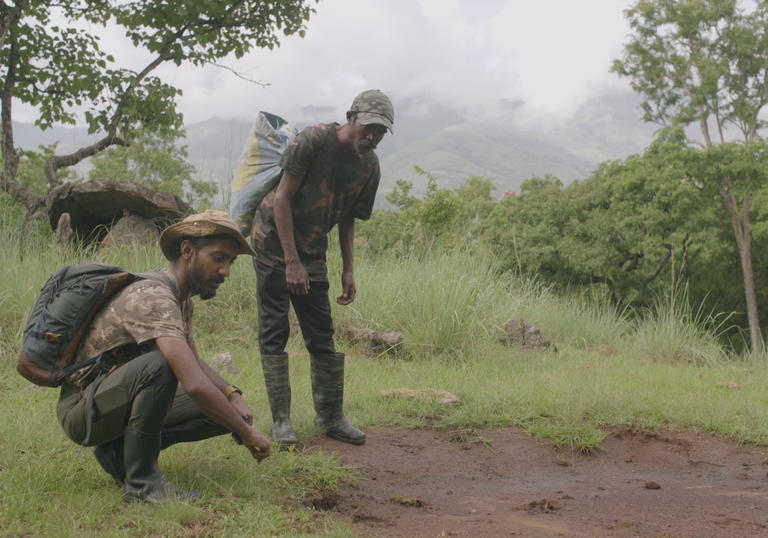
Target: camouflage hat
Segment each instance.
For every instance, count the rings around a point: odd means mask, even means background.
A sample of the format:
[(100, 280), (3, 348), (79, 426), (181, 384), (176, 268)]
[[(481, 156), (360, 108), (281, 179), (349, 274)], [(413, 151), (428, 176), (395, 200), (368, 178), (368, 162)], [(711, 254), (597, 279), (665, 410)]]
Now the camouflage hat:
[(366, 90), (355, 97), (349, 112), (357, 113), (358, 120), (362, 125), (377, 124), (385, 126), (391, 132), (393, 132), (394, 112), (392, 104), (389, 98), (379, 90)]
[(169, 226), (160, 235), (160, 247), (166, 258), (172, 261), (178, 256), (177, 246), (183, 238), (194, 238), (215, 235), (228, 235), (237, 241), (239, 247), (238, 254), (247, 254), (253, 256), (257, 255), (228, 214), (219, 210), (208, 209), (201, 213), (188, 216), (181, 221)]

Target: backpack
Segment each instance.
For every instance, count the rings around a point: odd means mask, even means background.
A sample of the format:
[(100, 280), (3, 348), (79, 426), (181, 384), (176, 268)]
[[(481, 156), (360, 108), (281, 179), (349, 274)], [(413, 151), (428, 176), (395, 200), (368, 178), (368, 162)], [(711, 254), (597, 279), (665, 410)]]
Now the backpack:
[(94, 317), (109, 299), (129, 284), (140, 279), (148, 279), (166, 283), (178, 295), (175, 284), (159, 269), (146, 273), (133, 273), (119, 267), (93, 262), (87, 262), (77, 265), (64, 267), (49, 278), (42, 288), (23, 331), (23, 342), (16, 370), (26, 379), (37, 385), (51, 387), (59, 386), (69, 374), (98, 362), (100, 356), (73, 364), (78, 348)]

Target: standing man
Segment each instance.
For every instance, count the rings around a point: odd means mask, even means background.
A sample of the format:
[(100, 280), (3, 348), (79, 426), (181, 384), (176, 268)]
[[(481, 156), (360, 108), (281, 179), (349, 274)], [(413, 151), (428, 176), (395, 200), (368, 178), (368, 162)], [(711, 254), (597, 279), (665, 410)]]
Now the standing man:
[(343, 414), (344, 355), (336, 352), (333, 339), (334, 331), (328, 294), (329, 288), (326, 261), (327, 235), (337, 223), (343, 266), (341, 278), (342, 294), (335, 301), (346, 306), (354, 300), (356, 292), (353, 270), (354, 219), (370, 219), (380, 176), (379, 162), (374, 150), (387, 131), (392, 131), (394, 112), (390, 99), (379, 90), (367, 90), (358, 95), (346, 115), (346, 123), (321, 124), (304, 129), (285, 151), (280, 164), (283, 172), (279, 183), (262, 201), (254, 216), (251, 241), (257, 255), (254, 260), (258, 283), (259, 345), (266, 386), (274, 423), (271, 430), (273, 440), (281, 444), (295, 444), (299, 441), (290, 421), (291, 391), (289, 377), (288, 356), (284, 351), (289, 335), (289, 302), (294, 307), (310, 357), (312, 392), (317, 424), (323, 426), (331, 438), (358, 445), (365, 443), (365, 434), (350, 424)]
[(66, 434), (78, 444), (95, 445), (94, 454), (100, 465), (124, 490), (124, 499), (161, 503), (173, 500), (198, 498), (198, 491), (181, 491), (165, 481), (158, 465), (159, 451), (175, 443), (193, 441), (234, 432), (259, 462), (270, 455), (270, 441), (252, 427), (253, 415), (238, 388), (227, 383), (198, 356), (192, 334), (193, 296), (198, 295), (204, 300), (212, 298), (229, 273), (231, 265), (239, 254), (256, 255), (228, 215), (222, 211), (208, 210), (203, 213), (190, 216), (164, 230), (160, 238), (161, 250), (172, 263), (171, 269), (159, 272), (159, 280), (138, 280), (117, 293), (95, 316), (75, 358), (77, 363), (103, 354), (101, 362), (72, 373), (63, 383), (57, 409), (58, 418)]

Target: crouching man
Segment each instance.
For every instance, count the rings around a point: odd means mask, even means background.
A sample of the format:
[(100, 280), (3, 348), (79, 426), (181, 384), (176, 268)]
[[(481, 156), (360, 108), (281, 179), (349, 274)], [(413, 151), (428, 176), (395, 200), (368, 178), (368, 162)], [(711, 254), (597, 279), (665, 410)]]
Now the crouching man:
[(160, 238), (160, 247), (173, 266), (162, 271), (160, 280), (138, 280), (117, 293), (95, 317), (78, 351), (76, 363), (104, 353), (102, 363), (74, 372), (62, 385), (57, 414), (64, 431), (75, 442), (95, 447), (94, 454), (100, 465), (124, 490), (125, 499), (158, 503), (199, 497), (198, 491), (181, 491), (165, 481), (158, 465), (159, 452), (175, 443), (197, 441), (233, 431), (259, 462), (270, 455), (270, 440), (252, 427), (253, 415), (239, 389), (223, 380), (197, 353), (192, 333), (193, 295), (205, 300), (213, 298), (219, 286), (229, 274), (231, 265), (239, 254), (256, 255), (228, 215), (222, 211), (209, 210), (190, 216), (164, 230)]

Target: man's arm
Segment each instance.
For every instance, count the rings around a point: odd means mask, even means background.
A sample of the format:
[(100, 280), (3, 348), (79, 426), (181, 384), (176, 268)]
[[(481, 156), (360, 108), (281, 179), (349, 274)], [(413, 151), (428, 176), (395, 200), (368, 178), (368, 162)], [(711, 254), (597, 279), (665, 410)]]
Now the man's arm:
[(275, 221), (285, 260), (286, 284), (290, 293), (297, 295), (306, 295), (309, 291), (309, 275), (300, 260), (295, 242), (292, 210), (291, 209), (291, 200), (301, 186), (303, 179), (288, 172), (284, 171), (276, 190), (274, 205)]
[(342, 295), (337, 298), (337, 303), (341, 305), (348, 305), (354, 301), (356, 293), (356, 287), (354, 279), (354, 271), (353, 267), (354, 253), (355, 219), (350, 213), (339, 224), (339, 239), (343, 265), (342, 272)]
[[(203, 373), (207, 376), (222, 393), (226, 394), (225, 390), (232, 386), (224, 380), (208, 363), (201, 359), (197, 351), (194, 339), (190, 339), (189, 345), (193, 352)], [(230, 403), (247, 423), (253, 425), (253, 413), (240, 393), (235, 392), (227, 397)]]
[[(214, 381), (204, 370), (194, 351), (182, 337), (159, 337), (155, 340), (159, 349), (171, 367), (184, 390), (203, 413), (211, 419), (239, 435), (243, 443), (257, 460), (261, 461), (270, 455), (270, 443), (267, 437), (261, 434), (245, 421)], [(223, 382), (216, 373), (215, 378)]]

